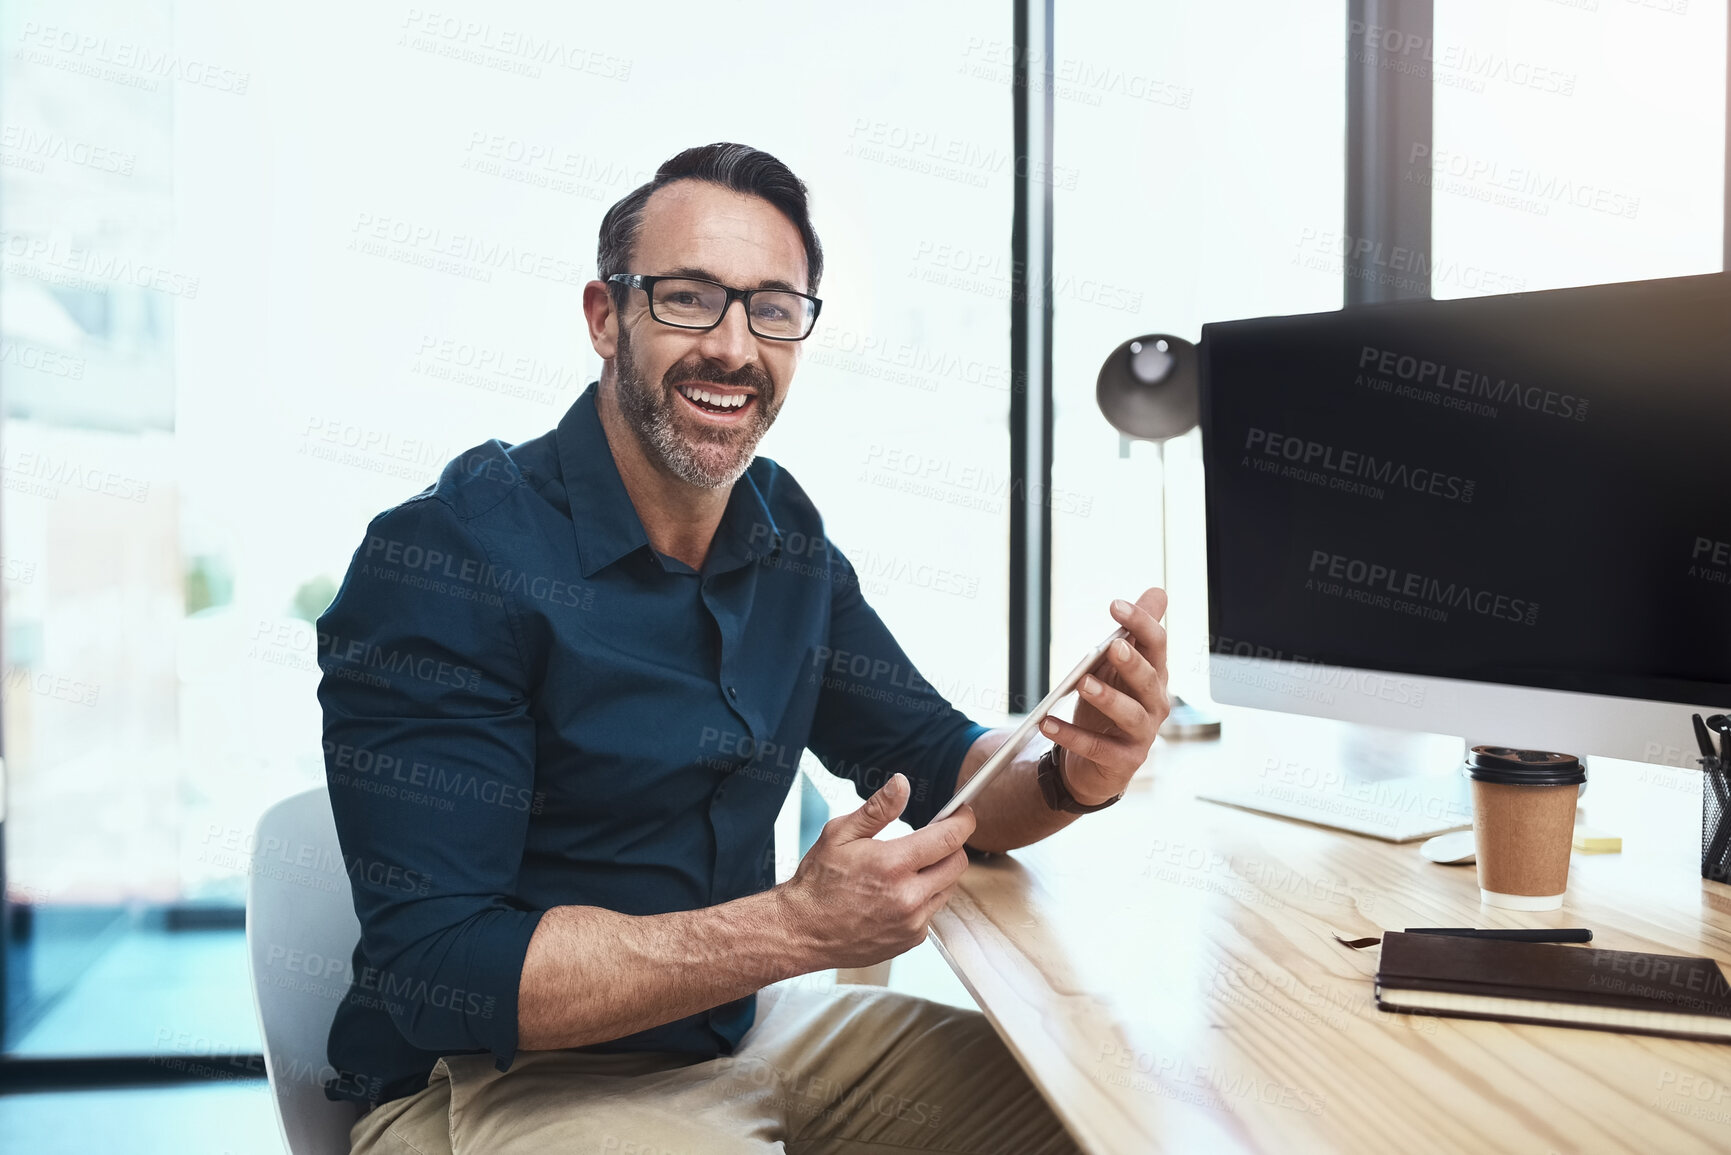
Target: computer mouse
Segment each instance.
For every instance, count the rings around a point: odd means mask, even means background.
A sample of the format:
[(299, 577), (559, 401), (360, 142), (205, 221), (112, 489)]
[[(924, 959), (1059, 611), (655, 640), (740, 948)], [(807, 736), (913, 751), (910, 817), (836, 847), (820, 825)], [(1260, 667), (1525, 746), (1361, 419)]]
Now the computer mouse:
[(1447, 865), (1472, 864), (1476, 862), (1476, 847), (1473, 830), (1469, 830), (1447, 833), (1430, 838), (1421, 845), (1420, 851), (1423, 856), (1434, 862)]

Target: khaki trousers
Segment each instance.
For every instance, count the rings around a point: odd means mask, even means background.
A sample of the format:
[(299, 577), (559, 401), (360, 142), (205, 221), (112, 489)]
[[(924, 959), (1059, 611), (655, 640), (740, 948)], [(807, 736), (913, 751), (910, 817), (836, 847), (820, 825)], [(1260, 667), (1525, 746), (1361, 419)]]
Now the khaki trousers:
[(351, 1131), (351, 1155), (513, 1155), (554, 1151), (562, 1155), (830, 1155), (903, 1155), (912, 1150), (985, 1155), (1072, 1155), (1079, 1150), (982, 1015), (873, 987), (817, 987), (794, 982), (760, 992), (756, 1022), (732, 1056), (692, 1062), (689, 1056), (644, 1053), (607, 1055), (562, 1051), (521, 1052), (508, 1072), (500, 1073), (487, 1053), (441, 1058), (424, 1090), (383, 1104), (358, 1120)]

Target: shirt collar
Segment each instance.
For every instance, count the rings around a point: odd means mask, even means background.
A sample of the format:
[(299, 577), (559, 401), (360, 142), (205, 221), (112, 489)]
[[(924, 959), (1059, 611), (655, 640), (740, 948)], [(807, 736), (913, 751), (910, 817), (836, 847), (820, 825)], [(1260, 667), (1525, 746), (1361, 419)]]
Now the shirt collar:
[(749, 467), (733, 485), (730, 496), (705, 565), (705, 572), (722, 572), (772, 555), (782, 546), (782, 534)]
[[(569, 408), (557, 427), (559, 458), (576, 537), (580, 573), (586, 579), (623, 557), (648, 544), (646, 532), (626, 490), (600, 420), (597, 405), (598, 382), (592, 382)], [(773, 554), (783, 544), (782, 534), (750, 469), (735, 482), (704, 566), (704, 573), (722, 572)]]

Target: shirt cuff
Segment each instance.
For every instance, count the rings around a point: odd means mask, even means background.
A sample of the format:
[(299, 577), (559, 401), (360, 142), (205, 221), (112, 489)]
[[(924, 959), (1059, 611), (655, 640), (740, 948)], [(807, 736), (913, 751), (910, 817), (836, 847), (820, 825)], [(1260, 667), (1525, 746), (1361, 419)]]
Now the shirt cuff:
[(918, 807), (910, 806), (919, 822), (914, 822), (904, 813), (904, 820), (917, 829), (926, 825), (937, 812), (954, 795), (961, 765), (967, 753), (980, 736), (990, 731), (990, 727), (972, 722), (949, 743), (941, 748), (941, 754), (933, 777), (930, 801)]
[(496, 1069), (502, 1072), (507, 1071), (514, 1060), (517, 1050), (519, 1016), (518, 993), (529, 942), (544, 912), (540, 911), (524, 911), (507, 920), (482, 942), (477, 944), (477, 954), (474, 966), (475, 989), (495, 994), (495, 1008), (486, 1026), (476, 1031), (483, 1045), (496, 1056)]

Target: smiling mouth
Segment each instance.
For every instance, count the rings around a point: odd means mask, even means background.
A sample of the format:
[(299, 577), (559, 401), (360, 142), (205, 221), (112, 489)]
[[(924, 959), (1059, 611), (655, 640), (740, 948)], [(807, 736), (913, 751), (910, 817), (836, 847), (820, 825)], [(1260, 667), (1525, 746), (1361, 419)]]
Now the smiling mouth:
[(693, 383), (682, 383), (673, 387), (693, 408), (708, 416), (732, 419), (744, 414), (755, 404), (756, 394), (741, 390), (726, 390)]

